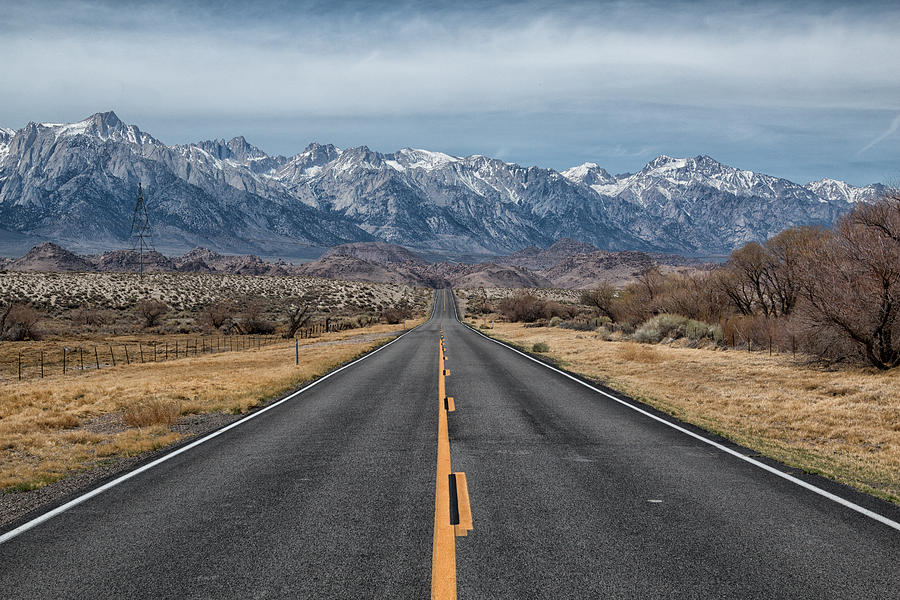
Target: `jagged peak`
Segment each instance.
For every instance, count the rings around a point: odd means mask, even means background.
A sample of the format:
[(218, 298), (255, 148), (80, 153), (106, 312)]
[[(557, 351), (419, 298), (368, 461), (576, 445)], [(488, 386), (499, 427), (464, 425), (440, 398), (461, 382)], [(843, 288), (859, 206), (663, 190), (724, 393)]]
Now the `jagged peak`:
[(661, 154), (646, 165), (645, 169), (654, 169), (665, 168), (676, 169), (686, 167), (690, 159), (684, 158), (678, 158), (663, 154)]
[(80, 121), (72, 123), (52, 123), (48, 122), (36, 123), (30, 122), (25, 128), (31, 130), (38, 129), (49, 130), (57, 138), (84, 135), (98, 139), (102, 141), (111, 140), (139, 144), (149, 143), (154, 144), (160, 144), (155, 138), (140, 130), (138, 126), (125, 124), (114, 111), (96, 113)]
[(110, 110), (111, 111), (99, 112), (94, 114), (87, 119), (96, 123), (101, 123), (111, 127), (116, 126), (124, 124), (123, 123), (114, 111)]
[(320, 151), (332, 151), (340, 153), (342, 150), (331, 143), (327, 143), (323, 144), (315, 141), (308, 144), (308, 146), (304, 149), (303, 153), (310, 153)]

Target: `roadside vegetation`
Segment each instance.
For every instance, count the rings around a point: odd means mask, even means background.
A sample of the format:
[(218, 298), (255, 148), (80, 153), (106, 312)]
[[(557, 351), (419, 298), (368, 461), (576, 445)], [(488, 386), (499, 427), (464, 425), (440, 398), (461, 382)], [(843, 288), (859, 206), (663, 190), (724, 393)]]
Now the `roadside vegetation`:
[(644, 271), (632, 282), (618, 289), (606, 281), (581, 292), (577, 300), (562, 301), (533, 290), (493, 299), (483, 290), (465, 293), (469, 315), (498, 314), (508, 321), (589, 331), (645, 343), (659, 343), (685, 339), (695, 345), (802, 354), (833, 364), (868, 365), (885, 371), (900, 366), (900, 195), (893, 193), (876, 203), (860, 205), (831, 229), (800, 227), (783, 231), (762, 244), (751, 243), (734, 251), (723, 266), (691, 273), (664, 274), (655, 268)]
[[(185, 437), (208, 430), (279, 397), (423, 321), (433, 292), (401, 285), (346, 282), (308, 278), (159, 274), (146, 276), (94, 274), (0, 273), (0, 490), (8, 492), (35, 490), (75, 472), (163, 447)], [(18, 366), (21, 356), (26, 367), (20, 380)], [(0, 513), (0, 521), (11, 517)]]
[[(399, 334), (403, 326), (378, 324), (363, 328), (330, 333), (304, 340), (287, 340), (256, 350), (202, 355), (159, 363), (120, 365), (75, 377), (57, 376), (4, 384), (0, 415), (0, 489), (12, 490), (33, 489), (108, 458), (132, 456), (167, 445), (191, 433), (190, 428), (177, 425), (217, 414), (239, 415), (262, 405)], [(299, 344), (299, 366), (295, 365), (295, 344)], [(422, 321), (408, 321), (408, 327)]]
[(861, 205), (831, 229), (802, 227), (786, 230), (762, 244), (748, 244), (732, 253), (727, 262), (717, 268), (667, 275), (651, 268), (622, 288), (603, 282), (571, 299), (558, 291), (543, 293), (537, 290), (501, 295), (485, 290), (459, 290), (470, 324), (534, 352), (538, 352), (571, 369), (682, 419), (800, 469), (815, 472), (900, 503), (900, 334), (900, 197), (894, 192), (876, 203)]
[(497, 322), (488, 334), (551, 358), (563, 367), (622, 392), (667, 413), (801, 470), (818, 473), (900, 504), (900, 370), (884, 371), (869, 367), (844, 366), (835, 369), (813, 362), (796, 360), (789, 354), (720, 350), (713, 346), (693, 347), (686, 343), (654, 344), (639, 343), (622, 338), (609, 342), (602, 333), (552, 328), (533, 328), (520, 323)]

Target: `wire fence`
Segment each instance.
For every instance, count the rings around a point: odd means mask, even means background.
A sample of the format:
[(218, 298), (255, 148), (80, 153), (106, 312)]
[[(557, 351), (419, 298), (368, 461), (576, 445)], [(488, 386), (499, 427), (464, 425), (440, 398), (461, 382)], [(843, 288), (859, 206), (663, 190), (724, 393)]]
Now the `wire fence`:
[(52, 341), (37, 343), (27, 343), (17, 350), (9, 351), (20, 343), (10, 342), (0, 361), (0, 381), (11, 382), (62, 375), (74, 375), (123, 365), (150, 364), (226, 352), (255, 351), (280, 343), (294, 347), (299, 340), (317, 337), (325, 333), (340, 331), (350, 328), (350, 324), (343, 322), (322, 322), (299, 329), (293, 338), (287, 339), (280, 335), (245, 334), (237, 335), (202, 335), (196, 336), (174, 335), (164, 339), (113, 340), (74, 342)]

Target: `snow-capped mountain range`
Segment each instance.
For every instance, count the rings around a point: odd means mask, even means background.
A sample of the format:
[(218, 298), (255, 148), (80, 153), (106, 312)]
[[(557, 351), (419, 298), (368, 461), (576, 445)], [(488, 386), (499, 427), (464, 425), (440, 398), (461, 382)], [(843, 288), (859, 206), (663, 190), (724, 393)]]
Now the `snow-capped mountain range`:
[(293, 157), (271, 156), (239, 137), (170, 147), (107, 111), (73, 124), (30, 123), (18, 131), (0, 128), (0, 233), (63, 242), (74, 248), (98, 250), (127, 246), (138, 184), (142, 182), (157, 245), (173, 249), (204, 245), (223, 251), (294, 255), (303, 249), (357, 241), (384, 241), (435, 254), (502, 254), (530, 246), (546, 246), (567, 236), (609, 250), (637, 249), (699, 255), (723, 254), (747, 241), (764, 239), (787, 227), (802, 224), (828, 225), (858, 202), (875, 198), (885, 190), (879, 183), (860, 188), (828, 179), (806, 185), (724, 165), (706, 156), (687, 158), (658, 157), (637, 173), (614, 176), (591, 162), (563, 171), (523, 166), (480, 155), (461, 157), (409, 148), (385, 155), (363, 146), (345, 149), (314, 143)]

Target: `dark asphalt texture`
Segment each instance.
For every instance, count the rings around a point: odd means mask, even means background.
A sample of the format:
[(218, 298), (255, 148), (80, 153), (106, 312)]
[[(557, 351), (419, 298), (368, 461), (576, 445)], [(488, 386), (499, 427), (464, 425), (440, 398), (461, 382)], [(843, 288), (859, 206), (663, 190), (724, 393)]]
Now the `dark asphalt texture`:
[[(900, 598), (900, 533), (890, 528), (622, 406), (471, 331), (454, 318), (448, 294), (438, 292), (435, 318), (391, 345), (278, 407), (135, 477), (0, 545), (0, 598), (424, 598), (430, 593), (437, 424), (437, 338), (442, 323), (447, 341), (448, 394), (455, 397), (456, 411), (449, 416), (452, 467), (467, 474), (475, 530), (455, 542), (459, 598)], [(898, 508), (820, 479), (806, 478), (897, 521)]]

